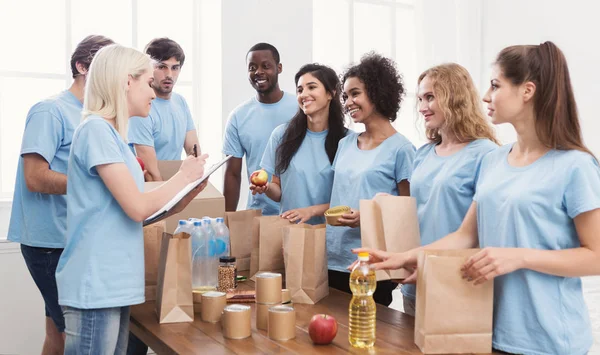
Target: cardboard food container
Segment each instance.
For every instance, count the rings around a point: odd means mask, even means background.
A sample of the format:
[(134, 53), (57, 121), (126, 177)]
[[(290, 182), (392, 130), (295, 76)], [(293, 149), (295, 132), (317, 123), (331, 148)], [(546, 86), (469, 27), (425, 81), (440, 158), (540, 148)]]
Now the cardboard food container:
[(343, 215), (351, 212), (351, 208), (347, 206), (337, 206), (329, 209), (324, 213), (326, 220), (327, 224), (334, 226), (339, 226), (342, 224), (337, 220)]

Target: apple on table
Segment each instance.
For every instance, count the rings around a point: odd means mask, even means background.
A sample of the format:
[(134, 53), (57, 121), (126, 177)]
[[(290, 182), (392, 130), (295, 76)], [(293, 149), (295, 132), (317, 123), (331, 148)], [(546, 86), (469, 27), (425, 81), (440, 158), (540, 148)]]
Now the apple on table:
[(312, 318), (309, 324), (308, 331), (310, 337), (314, 344), (323, 345), (330, 344), (337, 335), (337, 322), (334, 317), (329, 315), (323, 314), (315, 314)]

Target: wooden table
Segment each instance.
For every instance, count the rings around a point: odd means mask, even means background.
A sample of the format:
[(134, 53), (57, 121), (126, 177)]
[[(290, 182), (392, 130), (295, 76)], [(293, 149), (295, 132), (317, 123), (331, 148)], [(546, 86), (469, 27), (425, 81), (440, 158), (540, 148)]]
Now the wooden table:
[[(270, 354), (274, 353), (305, 354), (345, 354), (349, 353), (388, 354), (422, 354), (414, 343), (414, 318), (403, 313), (377, 304), (376, 344), (370, 351), (352, 348), (348, 341), (348, 306), (351, 296), (335, 289), (330, 289), (330, 294), (316, 305), (294, 304), (296, 312), (296, 338), (285, 342), (274, 341), (268, 338), (266, 331), (256, 329), (255, 322), (256, 313), (254, 304), (249, 304), (252, 308), (252, 336), (242, 340), (231, 340), (223, 337), (220, 323), (213, 324), (202, 322), (197, 313), (193, 323), (158, 324), (153, 301), (132, 307), (131, 314), (130, 330), (158, 354)], [(311, 317), (318, 313), (333, 315), (338, 323), (338, 333), (332, 344), (325, 346), (314, 346), (308, 334), (308, 327)], [(240, 283), (240, 289), (253, 289), (255, 284), (251, 281)]]

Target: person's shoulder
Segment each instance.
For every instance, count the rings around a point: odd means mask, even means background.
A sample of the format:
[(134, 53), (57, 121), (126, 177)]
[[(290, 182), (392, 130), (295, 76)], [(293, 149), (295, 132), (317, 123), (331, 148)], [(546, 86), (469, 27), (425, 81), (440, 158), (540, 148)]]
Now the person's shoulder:
[(435, 148), (436, 144), (437, 143), (429, 142), (431, 143), (426, 143), (424, 144), (416, 150), (416, 157), (420, 157), (425, 156), (428, 154)]
[(32, 106), (29, 112), (30, 116), (34, 114), (45, 113), (51, 114), (60, 118), (62, 105), (64, 100), (65, 92), (63, 92), (44, 99), (38, 102)]
[(394, 146), (398, 147), (398, 149), (403, 149), (410, 148), (414, 151), (416, 149), (410, 140), (402, 134), (398, 132), (396, 132), (391, 138), (394, 144)]
[(573, 149), (568, 150), (552, 150), (552, 154), (564, 164), (572, 166), (573, 168), (583, 166), (589, 166), (591, 165), (598, 166), (598, 161), (594, 156), (587, 152), (579, 150)]

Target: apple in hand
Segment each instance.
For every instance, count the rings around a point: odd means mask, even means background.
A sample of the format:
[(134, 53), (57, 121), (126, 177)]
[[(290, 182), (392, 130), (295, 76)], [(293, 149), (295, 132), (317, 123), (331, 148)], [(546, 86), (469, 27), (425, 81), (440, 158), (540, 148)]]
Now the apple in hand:
[(136, 157), (137, 160), (141, 167), (142, 171), (145, 170), (145, 165), (142, 159), (138, 157)]
[(250, 181), (253, 185), (258, 186), (263, 186), (267, 184), (268, 180), (268, 173), (263, 169), (256, 171), (252, 173), (250, 177)]
[(315, 314), (312, 318), (309, 324), (308, 330), (311, 340), (316, 344), (321, 345), (325, 345), (331, 343), (335, 337), (337, 333), (337, 322), (334, 317), (324, 314)]

